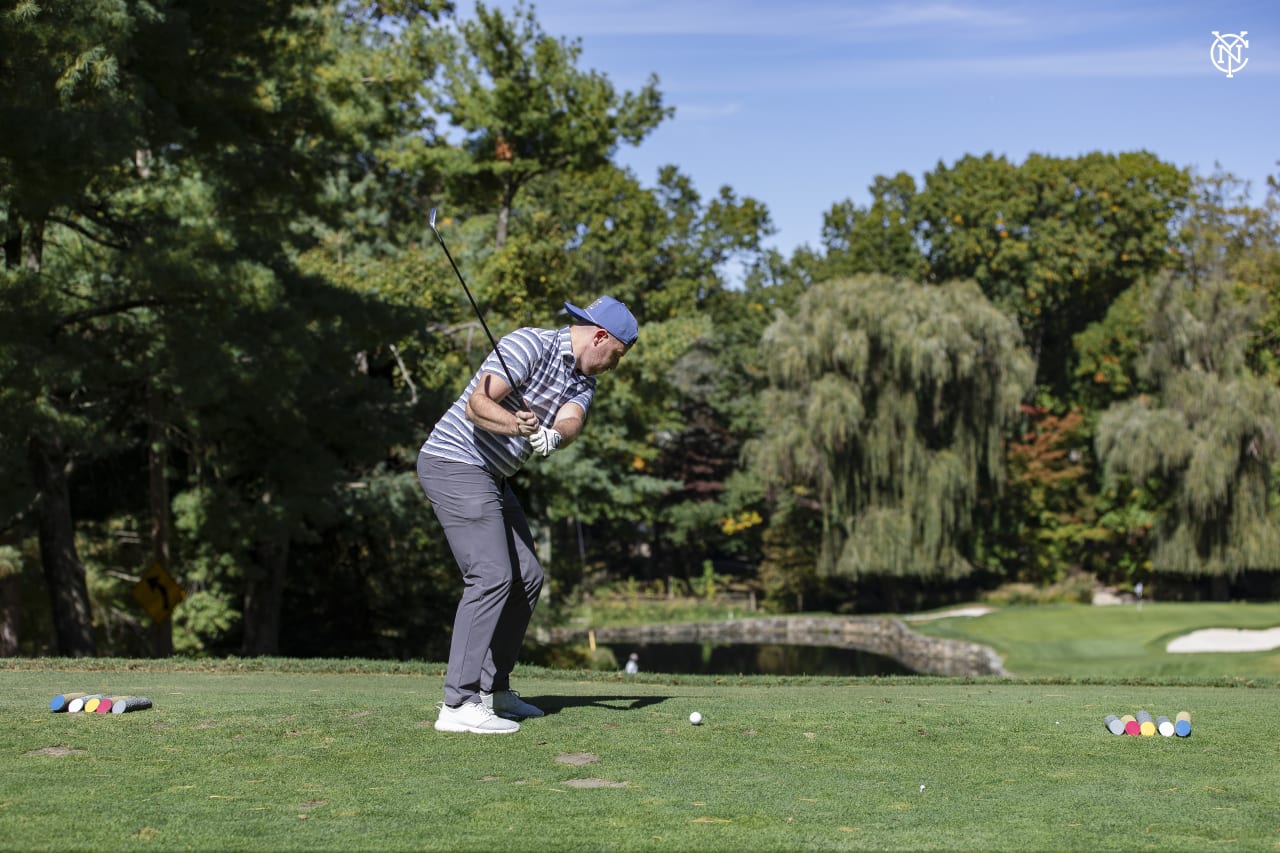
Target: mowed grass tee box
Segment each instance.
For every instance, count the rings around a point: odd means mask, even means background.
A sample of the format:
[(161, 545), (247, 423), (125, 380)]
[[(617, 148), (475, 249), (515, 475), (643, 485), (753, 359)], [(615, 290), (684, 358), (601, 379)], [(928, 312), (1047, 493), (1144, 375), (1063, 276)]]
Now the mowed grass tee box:
[[(1280, 780), (1273, 743), (1277, 689), (1114, 681), (1086, 684), (1006, 679), (701, 677), (517, 669), (515, 686), (548, 714), (509, 736), (447, 735), (431, 729), (442, 688), (441, 665), (363, 662), (200, 662), (201, 671), (182, 671), (183, 663), (5, 661), (0, 694), (0, 833), (5, 849), (386, 850), (826, 850), (875, 848), (956, 850), (1271, 849), (1280, 841)], [(150, 696), (155, 705), (143, 712), (103, 716), (49, 712), (49, 697), (69, 689)], [(1105, 716), (1141, 710), (1161, 715), (1188, 710), (1195, 727), (1187, 738), (1114, 736), (1104, 726)]]

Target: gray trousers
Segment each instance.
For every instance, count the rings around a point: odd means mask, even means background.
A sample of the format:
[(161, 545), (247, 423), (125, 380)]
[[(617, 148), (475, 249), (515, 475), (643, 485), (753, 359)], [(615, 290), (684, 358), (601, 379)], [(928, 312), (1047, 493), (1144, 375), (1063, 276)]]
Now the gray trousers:
[(506, 690), (543, 583), (544, 573), (537, 559), (527, 518), (508, 482), (479, 467), (419, 453), (417, 475), (445, 534), (463, 578), (463, 592), (456, 612), (445, 682), (445, 703), (450, 706), (479, 701), (479, 693)]

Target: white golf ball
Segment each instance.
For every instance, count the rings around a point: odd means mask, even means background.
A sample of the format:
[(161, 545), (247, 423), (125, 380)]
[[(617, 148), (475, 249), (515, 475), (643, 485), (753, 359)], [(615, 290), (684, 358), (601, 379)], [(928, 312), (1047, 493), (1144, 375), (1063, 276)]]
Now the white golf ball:
[(690, 714), (689, 718), (690, 724), (697, 725), (701, 724), (703, 718), (702, 717), (701, 713), (695, 711)]

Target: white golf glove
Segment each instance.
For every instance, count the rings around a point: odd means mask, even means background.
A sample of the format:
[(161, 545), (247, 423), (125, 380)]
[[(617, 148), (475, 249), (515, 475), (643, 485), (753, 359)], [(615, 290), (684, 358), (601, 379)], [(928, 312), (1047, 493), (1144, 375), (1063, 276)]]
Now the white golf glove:
[(548, 456), (557, 449), (562, 439), (562, 435), (555, 428), (540, 426), (538, 430), (528, 438), (534, 451), (544, 457)]

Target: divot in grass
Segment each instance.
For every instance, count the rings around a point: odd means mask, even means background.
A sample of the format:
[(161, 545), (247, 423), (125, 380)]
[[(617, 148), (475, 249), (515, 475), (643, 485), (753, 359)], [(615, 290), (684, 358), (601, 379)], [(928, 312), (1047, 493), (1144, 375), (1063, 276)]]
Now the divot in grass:
[(39, 756), (43, 755), (55, 757), (64, 757), (73, 755), (88, 754), (88, 750), (77, 749), (60, 746), (50, 746), (41, 749), (30, 751), (23, 754), (26, 756)]
[(565, 781), (562, 784), (568, 787), (584, 789), (593, 788), (623, 788), (628, 787), (629, 782), (623, 781), (615, 781), (592, 777), (593, 778), (574, 779)]

